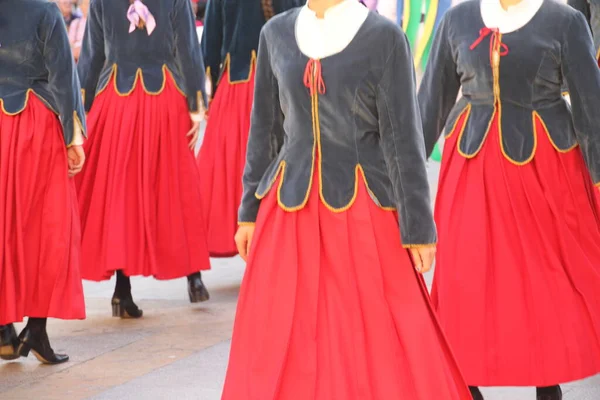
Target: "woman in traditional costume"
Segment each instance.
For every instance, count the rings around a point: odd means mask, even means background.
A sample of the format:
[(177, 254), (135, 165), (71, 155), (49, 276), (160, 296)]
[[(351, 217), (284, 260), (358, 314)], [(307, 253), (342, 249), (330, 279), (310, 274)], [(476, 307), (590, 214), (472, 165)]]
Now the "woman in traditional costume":
[(200, 173), (203, 196), (202, 201), (202, 208), (207, 231), (209, 253), (213, 257), (230, 257), (238, 254), (234, 239), (237, 226), (237, 212), (243, 192), (242, 182), (253, 97), (256, 55), (261, 28), (273, 15), (304, 4), (307, 0), (210, 0), (207, 6), (202, 43), (204, 59), (207, 68), (206, 72), (211, 82), (213, 99), (210, 104), (210, 115), (197, 161)]
[(244, 177), (244, 194), (239, 213), (240, 228), (235, 238), (240, 252), (248, 261), (239, 301), (223, 400), (253, 399), (304, 400), (470, 399), (470, 394), (435, 318), (423, 279), (418, 273), (430, 269), (435, 251), (436, 233), (430, 202), (421, 125), (416, 96), (413, 61), (406, 36), (395, 23), (368, 10), (356, 0), (309, 0), (308, 5), (273, 18), (262, 30), (259, 46), (255, 93), (254, 105)]
[[(0, 25), (0, 171), (0, 240), (2, 247), (0, 258), (0, 359), (9, 360), (33, 353), (42, 363), (55, 364), (66, 362), (69, 356), (55, 353), (50, 345), (46, 329), (46, 318), (85, 319), (85, 308), (80, 272), (80, 229), (75, 186), (72, 177), (82, 169), (85, 157), (82, 147), (85, 119), (85, 115), (81, 101), (79, 83), (62, 15), (54, 3), (36, 0), (8, 0), (0, 2), (0, 15), (4, 16)], [(13, 323), (21, 321), (29, 316), (26, 326), (17, 338)]]
[[(440, 240), (432, 298), (443, 327), (476, 400), (483, 398), (477, 386), (536, 386), (538, 399), (551, 400), (562, 399), (559, 383), (585, 378), (600, 372), (600, 215), (595, 191), (600, 183), (600, 75), (587, 23), (582, 14), (565, 5), (551, 0), (468, 0), (447, 12), (436, 34), (429, 63), (418, 94), (428, 156), (443, 131), (446, 136), (435, 211)], [(564, 82), (569, 86), (572, 110), (560, 93)], [(462, 99), (455, 101), (462, 87)]]
[(90, 138), (85, 147), (89, 157), (87, 167), (78, 178), (77, 183), (82, 222), (83, 278), (95, 281), (108, 280), (116, 271), (117, 281), (112, 303), (114, 317), (142, 317), (142, 312), (133, 301), (129, 277), (135, 275), (152, 276), (163, 281), (187, 276), (190, 302), (206, 301), (209, 296), (198, 271), (210, 269), (202, 214), (200, 210), (201, 197), (198, 173), (192, 151), (198, 136), (198, 127), (205, 113), (204, 68), (196, 34), (194, 18), (189, 0), (99, 0), (94, 0), (91, 4), (83, 46), (78, 66), (83, 89), (84, 104), (89, 113)]

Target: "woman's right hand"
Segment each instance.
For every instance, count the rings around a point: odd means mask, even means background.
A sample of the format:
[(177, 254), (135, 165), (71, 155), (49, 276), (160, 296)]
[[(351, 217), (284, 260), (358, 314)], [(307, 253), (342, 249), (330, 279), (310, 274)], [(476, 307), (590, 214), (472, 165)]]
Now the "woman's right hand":
[(69, 177), (73, 177), (81, 171), (84, 165), (85, 161), (85, 153), (82, 146), (76, 145), (67, 148), (68, 167), (68, 171)]
[(248, 256), (254, 232), (256, 226), (252, 225), (243, 225), (239, 226), (235, 236), (235, 240), (238, 252), (245, 262), (247, 260)]

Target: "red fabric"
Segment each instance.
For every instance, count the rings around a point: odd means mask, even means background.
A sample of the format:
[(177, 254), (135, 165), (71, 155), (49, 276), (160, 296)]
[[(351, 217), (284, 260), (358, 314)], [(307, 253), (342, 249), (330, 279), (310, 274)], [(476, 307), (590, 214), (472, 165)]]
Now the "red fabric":
[[(234, 239), (237, 228), (237, 213), (243, 193), (242, 177), (245, 164), (247, 144), (250, 125), (250, 114), (252, 106), (254, 85), (254, 70), (252, 67), (249, 81), (231, 84), (225, 77), (219, 85), (215, 97), (210, 106), (210, 113), (202, 145), (197, 159), (202, 189), (202, 208), (207, 226), (208, 247), (211, 257), (230, 257), (238, 254)], [(226, 69), (223, 76), (229, 76)]]
[(189, 138), (185, 136), (192, 126), (185, 98), (179, 93), (170, 75), (161, 95), (147, 95), (139, 83), (130, 96), (120, 96), (114, 91), (112, 79), (105, 91), (97, 97), (88, 118), (89, 138), (85, 145), (87, 164), (77, 180), (83, 237), (82, 247), (83, 251), (82, 274), (85, 279), (97, 281), (109, 279), (115, 270), (122, 269), (126, 275), (153, 276), (157, 279), (172, 279), (210, 268), (202, 214), (200, 210), (201, 198), (198, 173), (192, 151), (188, 147)]
[(432, 298), (441, 322), (469, 385), (490, 386), (549, 386), (590, 376), (600, 371), (600, 221), (595, 193), (579, 148), (566, 153), (558, 153), (552, 145), (541, 122), (536, 119), (537, 151), (532, 161), (522, 167), (510, 163), (501, 152), (496, 118), (480, 153), (470, 160), (456, 153), (457, 140), (464, 121), (459, 121), (455, 132), (445, 143), (436, 208), (436, 218), (439, 231), (439, 246)]
[(314, 184), (306, 207), (296, 212), (286, 212), (277, 205), (277, 190), (272, 190), (261, 204), (249, 261), (242, 285), (235, 322), (230, 359), (222, 400), (303, 400), (464, 399), (471, 397), (435, 318), (423, 280), (415, 271), (408, 253), (401, 245), (396, 213), (378, 208), (370, 198), (361, 177), (357, 200), (348, 211), (333, 214), (319, 199), (318, 187)]
[(10, 116), (0, 112), (0, 238), (3, 247), (0, 257), (0, 325), (22, 321), (25, 316), (42, 318), (85, 319), (85, 307), (79, 267), (80, 261), (80, 230), (74, 181), (68, 178), (66, 151), (59, 119), (36, 96), (30, 95), (28, 104), (23, 112), (15, 116)]

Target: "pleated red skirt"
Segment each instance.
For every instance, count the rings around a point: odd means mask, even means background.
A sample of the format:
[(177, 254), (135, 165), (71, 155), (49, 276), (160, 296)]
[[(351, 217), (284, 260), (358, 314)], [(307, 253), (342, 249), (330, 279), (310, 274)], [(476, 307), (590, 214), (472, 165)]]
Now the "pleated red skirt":
[(61, 127), (58, 117), (45, 106), (35, 95), (31, 94), (26, 108), (19, 114), (12, 116), (0, 112), (0, 241), (2, 245), (0, 256), (0, 325), (23, 321), (23, 317), (74, 319), (85, 319), (85, 307), (80, 272), (80, 230), (75, 187), (72, 179), (68, 178), (67, 156)]
[(122, 269), (127, 276), (143, 275), (162, 280), (178, 278), (210, 268), (201, 204), (199, 178), (193, 154), (189, 147), (187, 133), (192, 127), (185, 99), (176, 87), (169, 74), (164, 89), (159, 95), (148, 95), (139, 83), (130, 95), (122, 96), (115, 92), (113, 82), (96, 99), (88, 117), (89, 139), (86, 143), (87, 165), (76, 181), (82, 222), (82, 274), (85, 279), (97, 281), (109, 279), (117, 269)]
[(441, 323), (469, 385), (492, 386), (547, 386), (583, 378), (600, 372), (600, 220), (595, 192), (579, 148), (561, 154), (552, 145), (540, 119), (535, 122), (537, 134), (537, 150), (532, 162), (522, 166), (513, 165), (502, 155), (496, 119), (480, 153), (472, 159), (466, 159), (457, 153), (457, 140), (464, 121), (459, 121), (455, 131), (445, 144), (436, 207), (439, 241), (436, 271), (432, 296)]
[[(251, 68), (249, 81), (230, 83), (225, 78), (220, 84), (210, 107), (210, 113), (203, 141), (197, 160), (202, 188), (202, 208), (207, 231), (209, 253), (213, 257), (231, 257), (238, 254), (234, 239), (237, 228), (237, 213), (243, 193), (242, 178), (245, 162), (254, 87), (254, 69)], [(227, 69), (223, 76), (228, 77)]]
[(333, 213), (320, 201), (317, 184), (313, 186), (307, 205), (298, 212), (287, 212), (278, 206), (276, 190), (272, 190), (261, 204), (249, 260), (239, 299), (228, 370), (222, 400), (378, 400), (399, 399), (422, 400), (465, 400), (471, 397), (430, 305), (427, 290), (421, 277), (414, 269), (408, 253), (401, 245), (396, 213), (379, 209), (371, 199), (361, 177), (358, 195), (351, 209), (341, 213)]

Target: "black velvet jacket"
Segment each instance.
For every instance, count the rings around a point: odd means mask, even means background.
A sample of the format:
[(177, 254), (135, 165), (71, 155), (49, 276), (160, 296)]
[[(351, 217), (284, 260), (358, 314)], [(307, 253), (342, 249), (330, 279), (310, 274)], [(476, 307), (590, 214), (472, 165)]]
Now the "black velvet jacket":
[(277, 14), (305, 4), (307, 0), (209, 0), (205, 17), (205, 25), (202, 37), (202, 50), (207, 69), (207, 74), (213, 83), (213, 95), (223, 70), (228, 66), (230, 82), (246, 82), (249, 78), (250, 70), (255, 59), (261, 29), (268, 19)]
[(65, 142), (68, 146), (72, 143), (77, 125), (85, 135), (85, 115), (81, 101), (79, 82), (62, 16), (55, 4), (40, 0), (0, 0), (0, 105), (3, 113), (12, 115), (24, 111), (29, 95), (35, 95), (60, 117)]
[[(582, 14), (567, 6), (552, 0), (546, 0), (531, 21), (519, 30), (505, 34), (487, 34), (479, 44), (475, 44), (484, 25), (481, 15), (479, 0), (473, 0), (460, 4), (447, 12), (436, 33), (429, 62), (419, 92), (419, 99), (427, 151), (429, 156), (443, 129), (448, 135), (462, 112), (468, 113), (466, 125), (459, 140), (459, 152), (466, 158), (475, 157), (481, 148), (495, 112), (500, 114), (501, 144), (505, 157), (515, 164), (523, 166), (534, 158), (536, 147), (533, 118), (539, 116), (547, 128), (550, 140), (557, 151), (566, 152), (580, 145), (595, 184), (600, 182), (600, 73), (597, 65), (589, 29)], [(564, 82), (568, 85), (573, 110), (560, 94)], [(457, 95), (462, 86), (463, 97), (456, 103)], [(495, 54), (490, 54), (490, 40)]]
[(130, 24), (126, 16), (130, 4), (129, 0), (91, 0), (90, 8), (78, 68), (79, 74), (84, 92), (84, 101), (86, 110), (90, 110), (96, 94), (105, 89), (113, 75), (116, 75), (116, 88), (120, 94), (129, 94), (140, 78), (146, 92), (154, 94), (160, 93), (164, 86), (167, 70), (171, 74), (180, 90), (187, 97), (190, 113), (199, 112), (206, 102), (205, 88), (204, 67), (195, 26), (195, 21), (189, 0), (147, 0), (143, 1), (156, 20), (157, 27), (150, 36), (145, 29), (137, 29), (129, 34)]
[[(319, 185), (321, 201), (333, 212), (342, 212), (351, 206), (356, 196), (358, 179), (365, 179), (373, 201), (382, 208), (398, 210), (403, 246), (411, 247), (436, 243), (436, 230), (432, 215), (420, 116), (417, 103), (413, 61), (406, 36), (394, 23), (374, 13), (370, 13), (351, 43), (340, 53), (315, 61), (302, 54), (296, 42), (295, 27), (300, 9), (295, 9), (274, 18), (264, 26), (260, 39), (255, 86), (255, 96), (243, 183), (244, 191), (239, 217), (240, 223), (256, 221), (261, 198), (268, 194), (278, 176), (282, 180), (278, 188), (279, 204), (287, 211), (297, 211), (307, 203), (311, 185)], [(318, 168), (318, 180), (313, 182), (313, 168)]]

